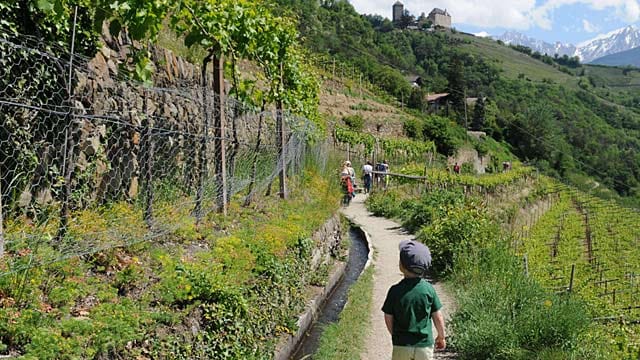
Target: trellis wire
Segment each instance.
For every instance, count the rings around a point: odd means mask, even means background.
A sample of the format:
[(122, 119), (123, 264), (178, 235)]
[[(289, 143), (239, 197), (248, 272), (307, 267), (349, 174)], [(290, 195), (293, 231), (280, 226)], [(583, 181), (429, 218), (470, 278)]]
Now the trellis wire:
[[(194, 226), (220, 209), (220, 197), (238, 197), (247, 204), (270, 186), (281, 172), (290, 176), (302, 173), (306, 155), (314, 156), (318, 163), (326, 162), (326, 153), (318, 150), (306, 151), (308, 134), (316, 130), (313, 123), (284, 111), (264, 110), (235, 100), (229, 94), (219, 95), (211, 89), (211, 84), (201, 84), (198, 78), (175, 80), (176, 86), (148, 87), (126, 80), (121, 72), (99, 73), (93, 60), (53, 47), (44, 48), (35, 39), (0, 30), (0, 257), (0, 276), (61, 260), (162, 238), (185, 226)], [(227, 160), (223, 165), (229, 176), (223, 185), (216, 170), (215, 141), (225, 145)], [(282, 117), (286, 130), (282, 153), (277, 145), (276, 117)], [(224, 122), (217, 127), (210, 118), (218, 116), (216, 103), (223, 104)], [(223, 136), (215, 136), (222, 126), (227, 130)]]

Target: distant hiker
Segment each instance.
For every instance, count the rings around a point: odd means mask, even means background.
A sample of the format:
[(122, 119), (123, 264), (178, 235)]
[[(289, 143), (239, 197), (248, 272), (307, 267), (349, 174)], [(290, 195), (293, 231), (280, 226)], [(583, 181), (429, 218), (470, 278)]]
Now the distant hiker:
[(375, 178), (376, 184), (377, 186), (381, 184), (382, 182), (385, 166), (382, 162), (378, 162), (375, 166), (375, 172), (376, 170)]
[[(412, 240), (401, 241), (399, 246), (400, 254), (399, 267), (405, 278), (393, 286), (389, 290), (382, 309), (386, 326), (392, 338), (393, 347), (392, 360), (430, 360), (434, 358), (434, 349), (442, 350), (446, 348), (446, 338), (444, 318), (441, 311), (442, 305), (434, 288), (423, 276), (431, 263), (431, 257), (429, 249), (423, 244)], [(439, 335), (434, 339), (432, 331), (432, 320)]]
[(383, 160), (383, 170), (384, 174), (383, 175), (383, 179), (384, 189), (386, 190), (388, 186), (390, 178), (388, 174), (390, 168), (388, 162), (385, 160)]
[(363, 167), (363, 175), (364, 189), (365, 193), (369, 193), (371, 189), (371, 185), (373, 180), (373, 166), (371, 162), (367, 160), (367, 162)]
[(352, 197), (355, 197), (355, 188), (357, 187), (356, 182), (356, 174), (354, 169), (352, 166), (351, 162), (348, 160), (344, 163), (346, 163), (350, 177), (351, 177), (351, 183), (354, 189), (354, 190), (352, 193)]
[(502, 163), (503, 167), (503, 172), (509, 171), (511, 168), (511, 163), (506, 161)]
[(460, 174), (461, 167), (460, 166), (458, 163), (459, 162), (456, 162), (453, 168), (454, 173), (459, 174)]
[(350, 204), (350, 202), (353, 197), (354, 189), (350, 171), (346, 161), (344, 163), (340, 175), (340, 180), (341, 186), (343, 193), (342, 205), (346, 207)]

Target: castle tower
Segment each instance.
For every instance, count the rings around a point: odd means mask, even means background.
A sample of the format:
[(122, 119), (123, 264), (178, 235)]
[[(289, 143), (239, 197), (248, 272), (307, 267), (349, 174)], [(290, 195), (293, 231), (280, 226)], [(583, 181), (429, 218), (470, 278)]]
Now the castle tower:
[(392, 9), (392, 13), (393, 17), (392, 18), (393, 22), (397, 22), (400, 21), (403, 15), (404, 11), (404, 5), (399, 1), (398, 1), (393, 5)]

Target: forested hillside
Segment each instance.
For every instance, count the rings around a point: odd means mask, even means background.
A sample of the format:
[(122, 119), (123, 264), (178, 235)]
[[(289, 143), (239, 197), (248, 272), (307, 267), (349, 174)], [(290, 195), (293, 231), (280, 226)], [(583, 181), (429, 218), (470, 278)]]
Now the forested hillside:
[[(305, 1), (281, 0), (281, 4), (297, 14), (300, 20), (300, 30), (308, 47), (318, 53), (332, 55), (359, 68), (369, 80), (411, 107), (423, 109), (425, 93), (450, 93), (450, 107), (444, 115), (454, 119), (461, 125), (465, 124), (464, 97), (486, 97), (486, 103), (473, 127), (509, 144), (516, 155), (546, 172), (586, 189), (596, 187), (602, 196), (624, 197), (626, 201), (637, 204), (640, 176), (640, 107), (634, 87), (621, 86), (633, 80), (633, 72), (609, 74), (596, 68), (533, 53), (527, 48), (511, 48), (500, 43), (459, 33), (442, 31), (428, 32), (396, 29), (390, 21), (379, 16), (359, 15), (347, 1), (324, 1), (319, 4)], [(407, 78), (410, 74), (421, 76), (423, 81), (420, 89), (412, 88)], [(467, 126), (471, 127), (473, 111), (467, 109)]]

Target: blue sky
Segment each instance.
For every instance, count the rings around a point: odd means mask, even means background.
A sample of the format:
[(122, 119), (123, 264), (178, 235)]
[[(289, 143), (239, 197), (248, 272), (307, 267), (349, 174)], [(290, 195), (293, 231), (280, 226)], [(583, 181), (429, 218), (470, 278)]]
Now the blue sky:
[[(462, 31), (474, 33), (486, 32), (492, 35), (498, 35), (508, 30), (514, 30), (535, 38), (549, 42), (561, 41), (576, 44), (593, 38), (601, 34), (630, 25), (635, 25), (640, 19), (640, 0), (405, 0), (401, 0), (412, 14), (417, 15), (423, 12), (428, 13), (435, 7), (446, 9), (451, 13), (454, 27)], [(350, 0), (358, 12), (370, 14), (374, 13), (391, 18), (391, 7), (396, 0)]]

